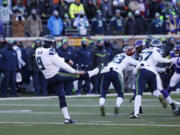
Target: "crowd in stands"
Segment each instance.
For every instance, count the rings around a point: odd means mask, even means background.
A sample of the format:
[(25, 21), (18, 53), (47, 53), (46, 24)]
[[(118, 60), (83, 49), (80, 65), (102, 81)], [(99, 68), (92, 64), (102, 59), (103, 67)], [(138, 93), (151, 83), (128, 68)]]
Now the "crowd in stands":
[(35, 37), (43, 35), (49, 33), (44, 33), (43, 24), (48, 29), (50, 34), (56, 36), (67, 35), (66, 30), (71, 30), (76, 29), (77, 31), (76, 36), (101, 35), (131, 35), (154, 34), (178, 34), (180, 27), (179, 15), (180, 11), (180, 0), (1, 0), (0, 7), (0, 34), (9, 34), (9, 24), (12, 25), (13, 37), (21, 37), (26, 36)]

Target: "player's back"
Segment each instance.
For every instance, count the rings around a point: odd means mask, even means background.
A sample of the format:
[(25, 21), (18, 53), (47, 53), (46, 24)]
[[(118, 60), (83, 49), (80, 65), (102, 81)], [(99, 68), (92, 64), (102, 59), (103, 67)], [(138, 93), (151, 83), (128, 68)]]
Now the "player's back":
[(36, 49), (36, 61), (40, 70), (41, 70), (45, 77), (46, 78), (50, 78), (54, 76), (59, 71), (59, 67), (52, 61), (53, 57), (53, 55), (56, 55), (55, 50), (52, 48), (46, 48), (40, 47)]
[(180, 73), (180, 56), (178, 57), (172, 58), (171, 60), (174, 65), (174, 68), (177, 73)]
[(113, 58), (113, 59), (108, 65), (108, 67), (111, 67), (118, 72), (121, 72), (131, 64), (133, 65), (137, 65), (138, 62), (134, 59), (133, 58), (132, 56), (128, 56), (124, 53), (122, 53), (117, 55)]

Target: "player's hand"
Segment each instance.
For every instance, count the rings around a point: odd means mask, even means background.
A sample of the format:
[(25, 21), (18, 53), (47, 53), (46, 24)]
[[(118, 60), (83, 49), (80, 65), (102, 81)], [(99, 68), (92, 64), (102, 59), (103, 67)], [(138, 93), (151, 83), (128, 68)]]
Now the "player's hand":
[(69, 60), (68, 64), (72, 66), (73, 64), (74, 66), (74, 62), (71, 60)]
[(79, 74), (85, 74), (85, 71), (77, 71), (74, 73)]

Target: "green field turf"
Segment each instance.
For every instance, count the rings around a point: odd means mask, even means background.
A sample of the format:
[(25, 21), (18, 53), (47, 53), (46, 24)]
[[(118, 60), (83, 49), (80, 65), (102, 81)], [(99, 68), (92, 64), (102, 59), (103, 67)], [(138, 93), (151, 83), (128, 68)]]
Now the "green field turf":
[[(47, 99), (34, 99), (12, 100), (0, 100), (0, 135), (180, 135), (180, 116), (173, 116), (170, 106), (166, 109), (162, 108), (158, 100), (151, 96), (143, 96), (143, 106), (144, 114), (140, 115), (140, 119), (129, 119), (128, 117), (133, 108), (133, 103), (129, 103), (130, 96), (126, 96), (123, 104), (120, 109), (119, 115), (114, 115), (113, 111), (115, 103), (115, 97), (107, 97), (106, 104), (106, 116), (104, 117), (100, 116), (99, 108), (98, 103), (98, 97), (74, 98), (68, 98), (67, 100), (69, 107), (69, 111), (72, 118), (78, 124), (70, 125), (63, 125), (63, 117), (59, 109), (58, 100), (57, 98)], [(172, 97), (178, 101), (180, 101), (180, 94), (177, 94)]]

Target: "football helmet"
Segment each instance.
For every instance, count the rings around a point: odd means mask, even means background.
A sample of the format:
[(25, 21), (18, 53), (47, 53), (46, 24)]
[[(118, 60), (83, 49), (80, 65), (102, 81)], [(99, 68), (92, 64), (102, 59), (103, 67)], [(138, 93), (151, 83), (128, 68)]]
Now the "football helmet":
[(161, 41), (157, 39), (153, 39), (151, 42), (150, 46), (152, 47), (156, 47), (161, 48), (162, 46), (162, 42)]
[(56, 46), (56, 41), (54, 36), (51, 35), (47, 35), (43, 37), (42, 42), (42, 46), (45, 48), (55, 48)]
[(176, 45), (173, 49), (175, 56), (177, 56), (177, 58), (180, 54), (180, 45)]
[(142, 49), (143, 51), (144, 44), (142, 40), (136, 40), (134, 44), (134, 47), (136, 51), (138, 54), (141, 53)]

